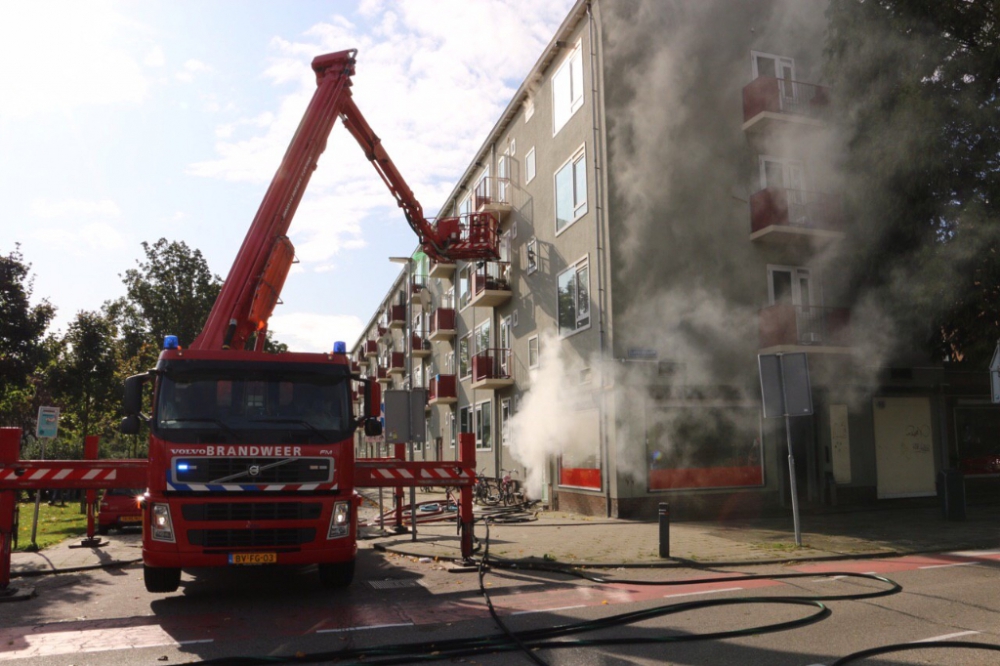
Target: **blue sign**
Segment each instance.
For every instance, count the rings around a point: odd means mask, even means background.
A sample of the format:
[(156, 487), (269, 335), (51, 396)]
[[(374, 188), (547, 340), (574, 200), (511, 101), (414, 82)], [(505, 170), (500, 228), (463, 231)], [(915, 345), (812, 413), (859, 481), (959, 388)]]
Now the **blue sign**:
[(36, 430), (36, 438), (56, 438), (58, 427), (59, 411), (59, 407), (51, 407), (43, 406), (39, 408)]

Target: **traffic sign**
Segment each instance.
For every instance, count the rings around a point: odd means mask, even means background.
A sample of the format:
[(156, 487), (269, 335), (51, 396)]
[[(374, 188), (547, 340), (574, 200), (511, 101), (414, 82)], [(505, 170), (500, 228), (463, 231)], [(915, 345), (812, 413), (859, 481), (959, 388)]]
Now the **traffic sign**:
[(36, 430), (36, 437), (40, 439), (43, 438), (55, 438), (57, 434), (59, 414), (60, 411), (58, 407), (42, 406), (39, 409)]

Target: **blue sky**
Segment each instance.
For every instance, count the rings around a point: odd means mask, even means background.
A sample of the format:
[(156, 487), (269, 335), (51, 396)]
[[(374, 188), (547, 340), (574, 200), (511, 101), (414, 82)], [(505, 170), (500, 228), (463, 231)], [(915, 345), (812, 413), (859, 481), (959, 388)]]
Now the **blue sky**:
[[(45, 297), (59, 309), (54, 327), (63, 331), (78, 311), (98, 309), (103, 302), (125, 294), (120, 275), (142, 257), (141, 242), (167, 237), (203, 251), (213, 271), (224, 278), (316, 85), (308, 64), (315, 55), (352, 48), (360, 50), (353, 91), (356, 101), (430, 216), (434, 214), (572, 5), (574, 0), (302, 0), (285, 2), (254, 0), (103, 2), (96, 1), (0, 3), (0, 250), (6, 254), (18, 243), (35, 276), (35, 301)], [(340, 339), (352, 344), (400, 269), (387, 258), (412, 252), (417, 242), (385, 187), (348, 133), (338, 123), (289, 233), (299, 256), (270, 325), (277, 338), (299, 351), (322, 351)]]

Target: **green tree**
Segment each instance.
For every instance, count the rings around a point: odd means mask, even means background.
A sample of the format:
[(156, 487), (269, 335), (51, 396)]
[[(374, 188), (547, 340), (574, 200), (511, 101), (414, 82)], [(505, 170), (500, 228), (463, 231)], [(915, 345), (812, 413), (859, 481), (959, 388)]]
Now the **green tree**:
[(138, 267), (127, 271), (122, 277), (127, 289), (126, 302), (117, 311), (118, 321), (131, 321), (135, 327), (126, 331), (135, 340), (140, 336), (160, 344), (165, 335), (177, 335), (182, 346), (188, 346), (201, 330), (221, 287), (222, 280), (210, 271), (206, 261), (200, 250), (190, 248), (183, 242), (171, 242), (163, 238), (152, 244), (142, 242), (146, 261), (137, 261)]
[(41, 379), (36, 373), (53, 351), (54, 343), (46, 337), (47, 329), (55, 314), (55, 308), (45, 299), (34, 305), (30, 304), (33, 291), (33, 278), (30, 274), (31, 265), (25, 263), (18, 244), (8, 255), (0, 255), (0, 425), (31, 429), (37, 409)]
[(840, 264), (852, 274), (849, 299), (871, 298), (894, 320), (897, 334), (909, 334), (902, 342), (922, 345), (932, 357), (984, 364), (1000, 332), (1000, 307), (995, 296), (1000, 292), (1000, 233), (998, 160), (1000, 156), (1000, 28), (997, 2), (944, 2), (933, 0), (832, 0), (828, 9), (827, 74), (847, 137), (844, 167), (847, 212), (855, 239)]

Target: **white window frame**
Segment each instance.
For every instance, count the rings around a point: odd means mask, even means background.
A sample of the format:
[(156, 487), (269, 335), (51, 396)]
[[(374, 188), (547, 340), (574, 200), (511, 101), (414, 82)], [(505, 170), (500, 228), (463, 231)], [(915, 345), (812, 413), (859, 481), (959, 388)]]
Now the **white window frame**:
[[(591, 328), (593, 320), (591, 302), (589, 255), (585, 256), (567, 267), (556, 276), (556, 324), (560, 338), (566, 338)], [(576, 326), (571, 330), (563, 331), (561, 327), (558, 298), (559, 298), (559, 286), (562, 276), (571, 271), (574, 271), (574, 280), (575, 284), (574, 293), (574, 316), (576, 320)], [(585, 297), (587, 302), (586, 321), (584, 325), (579, 324), (582, 318), (579, 307), (581, 300), (579, 281), (579, 273), (586, 267), (587, 280)]]
[[(822, 302), (821, 292), (816, 282), (815, 277), (810, 269), (799, 266), (775, 265), (770, 264), (767, 266), (768, 294), (769, 304), (774, 305), (778, 304), (774, 290), (774, 274), (778, 272), (789, 273), (791, 277), (791, 304), (798, 307), (820, 307)], [(803, 304), (801, 284), (802, 277), (806, 279), (808, 284), (807, 304)]]
[(526, 185), (534, 179), (536, 174), (536, 155), (534, 145), (528, 152), (525, 157), (525, 183)]
[[(464, 432), (476, 433), (474, 421), (474, 410), (471, 404), (459, 408), (457, 426), (455, 430), (455, 439), (457, 442), (457, 434)], [(466, 419), (466, 426), (469, 430), (462, 430), (462, 417), (464, 412)]]
[[(553, 137), (559, 132), (583, 105), (584, 97), (582, 43), (582, 39), (577, 41), (573, 49), (569, 52), (553, 75), (551, 81), (553, 117)], [(560, 93), (569, 92), (569, 100), (560, 100)], [(564, 105), (568, 105), (564, 117), (561, 112)]]
[(457, 307), (458, 311), (463, 311), (468, 307), (472, 299), (472, 282), (471, 278), (472, 274), (472, 265), (467, 263), (458, 270), (458, 277), (456, 281)]
[[(470, 367), (471, 365), (471, 357), (475, 356), (490, 349), (492, 345), (492, 323), (491, 319), (486, 319), (475, 327), (470, 348)], [(486, 348), (481, 348), (481, 344), (484, 340), (486, 344)]]
[(449, 410), (447, 416), (443, 417), (449, 429), (450, 435), (450, 448), (455, 450), (457, 443), (457, 424), (458, 422), (455, 410)]
[(503, 398), (501, 401), (500, 418), (501, 424), (498, 430), (500, 435), (501, 446), (505, 447), (509, 446), (511, 437), (510, 424), (510, 420), (513, 415), (511, 398)]
[(526, 274), (531, 274), (538, 270), (538, 246), (536, 237), (531, 237), (525, 244), (525, 270)]
[[(554, 222), (556, 237), (563, 233), (588, 212), (588, 190), (586, 156), (586, 145), (584, 144), (553, 173), (553, 197), (555, 218)], [(558, 177), (567, 167), (570, 171), (571, 202), (573, 209), (573, 217), (563, 227), (559, 229), (559, 194)], [(579, 174), (579, 169), (583, 169), (583, 192), (578, 192)]]
[(532, 118), (535, 109), (534, 98), (530, 95), (526, 97), (524, 104), (525, 113), (524, 122), (526, 123)]
[[(528, 367), (531, 369), (535, 369), (539, 367), (540, 361), (540, 346), (539, 335), (528, 337)], [(534, 345), (534, 353), (532, 350), (532, 345)], [(532, 359), (532, 355), (534, 355), (534, 359)]]
[[(458, 344), (458, 354), (456, 370), (460, 379), (466, 379), (472, 376), (472, 358), (473, 354), (471, 346), (473, 339), (469, 333), (459, 339)], [(463, 342), (465, 347), (467, 361), (465, 370), (468, 374), (462, 374), (462, 353)]]
[[(476, 436), (476, 451), (491, 451), (493, 447), (495, 428), (493, 427), (492, 400), (489, 399), (475, 404), (472, 419)], [(489, 444), (483, 444), (483, 424), (484, 420), (481, 415), (485, 413), (489, 415)]]

